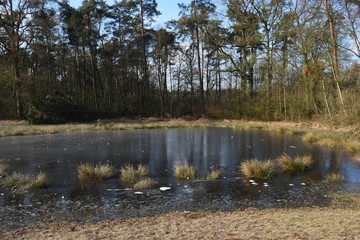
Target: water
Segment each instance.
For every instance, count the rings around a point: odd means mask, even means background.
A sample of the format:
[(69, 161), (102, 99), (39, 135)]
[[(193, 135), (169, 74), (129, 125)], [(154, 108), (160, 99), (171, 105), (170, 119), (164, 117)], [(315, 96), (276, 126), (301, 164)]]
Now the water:
[[(176, 211), (230, 211), (252, 207), (262, 208), (273, 207), (301, 207), (324, 206), (328, 203), (327, 194), (337, 188), (359, 191), (357, 185), (360, 181), (360, 167), (352, 158), (341, 152), (327, 150), (314, 145), (304, 144), (299, 136), (258, 130), (240, 131), (228, 128), (209, 128), (205, 129), (163, 129), (68, 133), (49, 135), (5, 137), (0, 138), (0, 160), (9, 166), (9, 172), (15, 171), (35, 175), (42, 170), (52, 177), (52, 183), (47, 189), (33, 190), (19, 195), (0, 186), (0, 225), (7, 230), (41, 221), (72, 221), (87, 223), (121, 218), (126, 219)], [(141, 163), (148, 164), (151, 176), (157, 183), (154, 188), (142, 191), (140, 196), (119, 181), (119, 174), (106, 180), (85, 185), (78, 182), (75, 167), (86, 162), (93, 164), (110, 163), (118, 169), (126, 163), (137, 164)], [(238, 165), (245, 159), (255, 158), (259, 160), (275, 159), (284, 153), (292, 157), (311, 154), (315, 161), (313, 169), (302, 174), (277, 173), (271, 181), (257, 181), (255, 185), (240, 175)], [(187, 181), (177, 182), (173, 175), (173, 167), (186, 161), (197, 168), (199, 178), (203, 178), (212, 169), (223, 169), (223, 179), (216, 181)], [(344, 173), (346, 181), (341, 185), (331, 186), (321, 183), (326, 175), (333, 172)], [(169, 186), (172, 190), (160, 192), (159, 187)]]

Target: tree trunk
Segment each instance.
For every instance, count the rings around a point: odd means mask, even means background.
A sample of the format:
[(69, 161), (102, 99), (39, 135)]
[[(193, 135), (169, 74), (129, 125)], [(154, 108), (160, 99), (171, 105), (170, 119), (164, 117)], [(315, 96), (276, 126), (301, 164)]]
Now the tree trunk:
[(200, 47), (199, 30), (197, 26), (196, 29), (196, 47), (198, 62), (198, 72), (200, 88), (201, 104), (202, 108), (204, 104), (204, 86), (202, 70), (201, 56)]
[(336, 86), (339, 98), (340, 104), (342, 109), (345, 113), (346, 115), (346, 111), (344, 107), (344, 103), (340, 86), (339, 82), (340, 78), (338, 60), (338, 54), (337, 49), (338, 47), (337, 40), (335, 32), (335, 25), (333, 17), (331, 11), (331, 7), (328, 1), (329, 0), (323, 0), (324, 6), (325, 11), (328, 19), (331, 43), (331, 56), (333, 72), (334, 79)]

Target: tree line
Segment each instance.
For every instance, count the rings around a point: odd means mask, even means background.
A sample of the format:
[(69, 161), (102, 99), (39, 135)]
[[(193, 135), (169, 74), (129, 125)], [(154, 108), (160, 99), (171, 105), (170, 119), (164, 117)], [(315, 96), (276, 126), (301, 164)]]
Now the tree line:
[(317, 117), (330, 119), (340, 117), (352, 122), (360, 118), (360, 64), (360, 41), (359, 36), (360, 0), (225, 0), (218, 1), (208, 0), (194, 0), (187, 4), (179, 4), (179, 16), (159, 28), (156, 19), (161, 14), (157, 9), (157, 0), (120, 0), (111, 5), (102, 0), (84, 0), (79, 8), (72, 8), (66, 0), (0, 0), (0, 119), (27, 119), (34, 123), (54, 123), (70, 121), (89, 121), (100, 117), (139, 116), (236, 118), (267, 120), (301, 120)]

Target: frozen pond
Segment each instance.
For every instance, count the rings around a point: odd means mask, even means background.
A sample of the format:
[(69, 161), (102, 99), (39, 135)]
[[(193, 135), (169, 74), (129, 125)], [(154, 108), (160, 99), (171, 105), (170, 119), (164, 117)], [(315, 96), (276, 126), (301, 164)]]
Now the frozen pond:
[[(347, 191), (359, 191), (360, 173), (359, 165), (350, 157), (341, 152), (332, 151), (302, 142), (300, 136), (258, 130), (242, 131), (227, 128), (208, 128), (204, 129), (163, 129), (68, 133), (48, 135), (5, 137), (0, 137), (0, 162), (9, 165), (9, 172), (15, 171), (35, 175), (41, 170), (51, 176), (52, 184), (46, 189), (34, 190), (21, 194), (12, 193), (6, 188), (0, 186), (0, 225), (7, 230), (39, 221), (75, 221), (84, 223), (121, 218), (125, 219), (142, 216), (149, 216), (172, 211), (229, 211), (248, 208), (322, 206), (327, 204), (327, 194), (335, 188), (340, 188)], [(118, 169), (128, 163), (138, 164), (143, 163), (149, 165), (150, 177), (157, 182), (154, 188), (142, 191), (143, 195), (138, 195), (121, 184), (118, 174), (109, 179), (85, 185), (78, 182), (76, 169), (79, 164), (87, 162), (94, 164), (109, 163)], [(292, 174), (286, 173), (278, 173), (266, 185), (258, 180), (258, 185), (253, 185), (239, 173), (239, 164), (245, 159), (255, 158), (259, 160), (274, 159), (285, 153), (292, 157), (310, 154), (315, 161), (314, 167), (308, 172)], [(185, 160), (196, 168), (200, 178), (207, 175), (211, 169), (223, 169), (223, 179), (214, 181), (187, 181), (177, 182), (173, 175), (174, 164), (182, 164)], [(321, 183), (326, 175), (333, 172), (342, 173), (345, 177), (345, 182), (335, 187)], [(159, 187), (171, 187), (170, 191), (160, 192)]]

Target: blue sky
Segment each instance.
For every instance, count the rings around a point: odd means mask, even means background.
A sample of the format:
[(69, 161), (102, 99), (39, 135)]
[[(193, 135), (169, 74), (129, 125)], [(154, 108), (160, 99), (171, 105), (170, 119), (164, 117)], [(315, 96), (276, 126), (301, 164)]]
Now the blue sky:
[[(172, 19), (177, 19), (178, 17), (179, 10), (178, 5), (178, 3), (183, 3), (187, 4), (191, 2), (191, 0), (157, 0), (158, 6), (158, 10), (162, 13), (157, 22), (161, 24)], [(69, 2), (71, 6), (76, 7), (80, 6), (82, 2), (82, 0), (70, 0)], [(115, 0), (107, 0), (105, 1), (109, 4), (113, 4)]]

